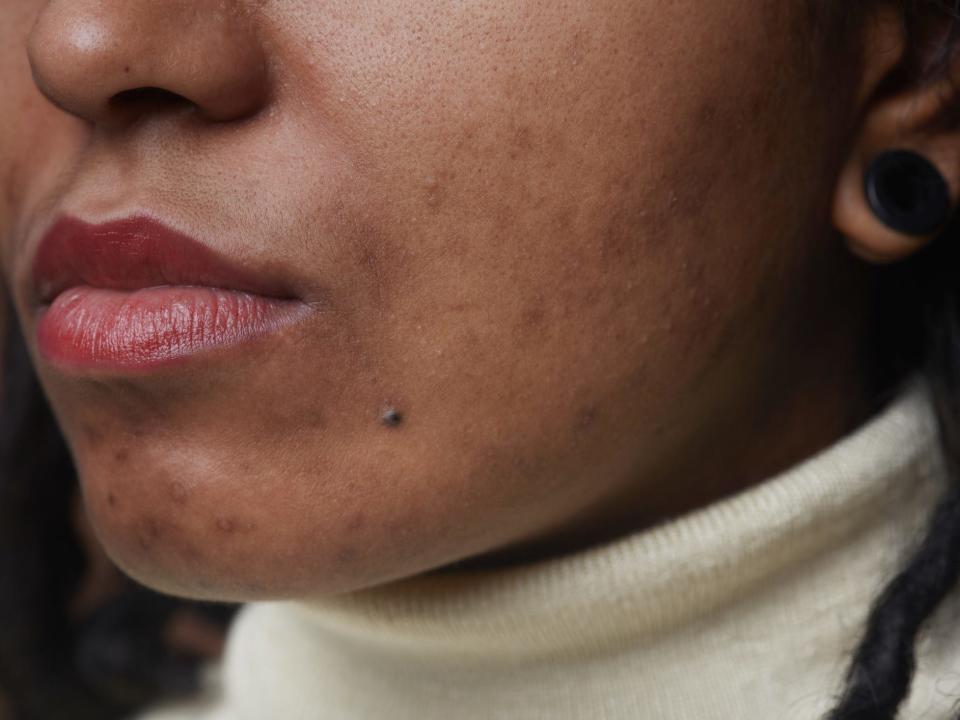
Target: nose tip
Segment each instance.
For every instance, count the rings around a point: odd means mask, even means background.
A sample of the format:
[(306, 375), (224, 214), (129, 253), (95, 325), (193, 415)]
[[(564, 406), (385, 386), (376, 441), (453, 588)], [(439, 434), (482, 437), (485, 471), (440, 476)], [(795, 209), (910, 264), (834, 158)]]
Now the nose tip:
[(36, 85), (55, 105), (91, 123), (107, 123), (122, 115), (131, 98), (143, 99), (144, 91), (163, 104), (188, 102), (208, 121), (228, 121), (250, 116), (263, 107), (269, 90), (266, 54), (248, 14), (227, 0), (52, 0), (42, 9), (28, 39), (28, 54)]

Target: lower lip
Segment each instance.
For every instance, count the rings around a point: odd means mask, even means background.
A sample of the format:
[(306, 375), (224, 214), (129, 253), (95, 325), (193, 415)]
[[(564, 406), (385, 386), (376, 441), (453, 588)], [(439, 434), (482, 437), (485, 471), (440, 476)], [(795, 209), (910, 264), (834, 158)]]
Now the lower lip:
[(170, 365), (212, 350), (236, 345), (274, 333), (301, 316), (305, 306), (300, 302), (270, 298), (238, 291), (192, 286), (164, 286), (126, 292), (79, 285), (63, 292), (43, 311), (37, 326), (37, 342), (40, 353), (49, 362), (66, 368), (84, 370), (147, 370)]

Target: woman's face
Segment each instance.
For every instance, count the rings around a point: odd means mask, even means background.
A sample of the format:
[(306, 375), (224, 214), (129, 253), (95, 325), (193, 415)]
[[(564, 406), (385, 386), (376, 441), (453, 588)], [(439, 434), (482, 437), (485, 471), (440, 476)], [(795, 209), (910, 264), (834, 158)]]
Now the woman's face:
[[(110, 555), (130, 574), (168, 593), (232, 599), (303, 596), (359, 588), (475, 556), (540, 544), (555, 548), (661, 519), (774, 469), (807, 441), (750, 443), (776, 421), (788, 436), (791, 419), (773, 409), (802, 407), (801, 394), (830, 383), (848, 388), (854, 366), (827, 367), (806, 345), (816, 339), (852, 350), (850, 278), (857, 276), (828, 227), (832, 182), (855, 109), (836, 103), (856, 79), (847, 61), (820, 49), (808, 2), (776, 0), (414, 1), (8, 0), (0, 12), (0, 62), (8, 98), (0, 110), (0, 226), (5, 276), (38, 370), (73, 453), (90, 517)], [(131, 287), (101, 268), (84, 282), (113, 288), (53, 300), (80, 303), (56, 324), (33, 272), (38, 249), (51, 227), (82, 228), (111, 255), (110, 233), (137, 237), (144, 216), (192, 238), (274, 299), (255, 302), (294, 310), (226, 343), (179, 344), (201, 291), (184, 288), (184, 304), (154, 291), (144, 309), (131, 294), (167, 269), (122, 270)], [(131, 344), (107, 358), (84, 332)], [(189, 255), (173, 284), (191, 285)], [(164, 249), (136, 261), (163, 264)], [(51, 250), (48, 266), (73, 262)]]

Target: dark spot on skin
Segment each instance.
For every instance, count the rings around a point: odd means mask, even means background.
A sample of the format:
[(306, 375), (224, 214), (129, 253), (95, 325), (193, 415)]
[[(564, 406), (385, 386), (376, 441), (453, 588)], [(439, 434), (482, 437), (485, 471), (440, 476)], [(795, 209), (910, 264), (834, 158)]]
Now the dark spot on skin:
[(125, 73), (129, 73), (131, 68), (130, 67), (129, 65), (128, 65), (124, 67), (124, 71)]
[(233, 534), (237, 529), (235, 521), (231, 518), (225, 517), (219, 517), (216, 521), (217, 529), (224, 533)]
[(115, 507), (117, 503), (117, 499), (113, 492), (109, 492), (107, 498), (108, 505), (111, 507)]
[(425, 181), (424, 185), (425, 189), (425, 200), (427, 205), (436, 210), (442, 204), (444, 195), (443, 188), (438, 179), (434, 176), (428, 176)]
[(202, 558), (202, 553), (200, 549), (196, 544), (190, 543), (186, 543), (181, 546), (180, 553), (182, 558), (190, 562), (194, 562)]
[(356, 559), (358, 555), (356, 548), (352, 546), (346, 545), (339, 548), (336, 554), (335, 559), (338, 564), (345, 566), (353, 563)]
[(365, 523), (365, 515), (361, 510), (352, 515), (347, 525), (347, 529), (351, 531), (356, 531), (362, 528)]
[(525, 309), (521, 315), (520, 325), (522, 330), (527, 330), (536, 329), (542, 327), (546, 318), (546, 310), (543, 304), (533, 304)]
[(512, 140), (512, 145), (516, 152), (510, 154), (512, 159), (516, 158), (519, 154), (525, 154), (534, 148), (533, 135), (529, 127), (520, 125), (513, 127)]
[(586, 431), (595, 421), (597, 414), (597, 409), (595, 405), (589, 405), (581, 408), (576, 414), (574, 426), (576, 431), (579, 433)]
[(170, 491), (173, 501), (178, 505), (183, 505), (187, 503), (188, 492), (184, 484), (178, 481), (176, 481), (171, 484)]
[(101, 445), (103, 440), (103, 434), (97, 429), (93, 425), (82, 425), (82, 433), (87, 443), (94, 449)]
[(562, 208), (554, 214), (551, 224), (555, 231), (560, 232), (567, 232), (573, 227), (574, 217), (574, 212), (568, 208)]
[(114, 454), (114, 458), (116, 462), (121, 463), (126, 463), (129, 459), (129, 450), (121, 448)]
[(231, 517), (221, 516), (216, 519), (216, 526), (219, 531), (228, 534), (232, 534), (238, 532), (250, 532), (256, 529), (256, 524), (253, 520), (241, 521)]
[(139, 520), (137, 524), (137, 540), (140, 547), (144, 552), (150, 552), (155, 544), (163, 535), (162, 529), (156, 519), (151, 517), (146, 517)]
[(394, 408), (391, 407), (386, 409), (381, 416), (381, 422), (388, 427), (395, 427), (400, 425), (403, 420), (401, 413)]
[(370, 250), (366, 250), (361, 255), (359, 261), (360, 265), (372, 280), (372, 294), (377, 305), (382, 304), (382, 290), (383, 279), (381, 276), (381, 268), (380, 261), (376, 253)]
[(145, 521), (145, 528), (150, 538), (155, 540), (160, 538), (163, 534), (162, 530), (156, 519), (152, 518), (147, 518)]

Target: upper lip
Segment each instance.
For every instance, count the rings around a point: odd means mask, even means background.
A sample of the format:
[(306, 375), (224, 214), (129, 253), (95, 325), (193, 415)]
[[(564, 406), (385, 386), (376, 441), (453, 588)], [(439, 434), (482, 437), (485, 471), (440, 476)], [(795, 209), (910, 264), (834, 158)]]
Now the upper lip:
[(185, 285), (215, 287), (248, 292), (272, 297), (293, 298), (291, 294), (278, 282), (260, 273), (254, 273), (226, 259), (204, 244), (146, 215), (135, 215), (98, 224), (92, 224), (66, 214), (56, 220), (40, 241), (32, 265), (33, 288), (40, 303), (51, 303), (62, 291), (81, 285), (120, 290), (131, 290), (166, 285)]

